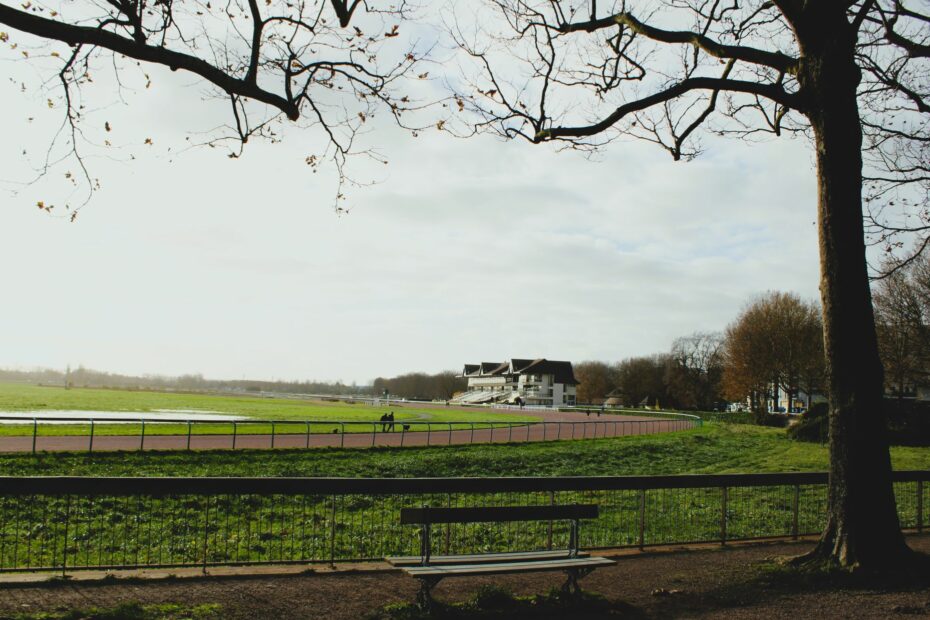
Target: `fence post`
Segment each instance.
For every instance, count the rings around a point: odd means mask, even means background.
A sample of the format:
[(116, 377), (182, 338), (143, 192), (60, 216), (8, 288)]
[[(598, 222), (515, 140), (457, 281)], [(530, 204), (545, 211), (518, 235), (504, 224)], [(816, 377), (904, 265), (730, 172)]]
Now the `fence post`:
[(64, 542), (62, 560), (62, 577), (66, 577), (66, 572), (68, 548), (68, 544), (70, 520), (70, 511), (71, 495), (69, 494), (65, 496), (66, 506), (65, 519)]
[(471, 426), (470, 444), (474, 444), (474, 435), (475, 425), (472, 421)]
[(233, 425), (232, 451), (236, 449), (237, 437), (237, 422), (233, 421)]
[(204, 519), (203, 540), (202, 573), (207, 575), (208, 553), (208, 535), (209, 513), (209, 509), (210, 495), (205, 495)]
[(330, 527), (330, 567), (335, 568), (334, 560), (335, 554), (336, 516), (336, 496), (334, 493), (332, 497), (331, 522)]
[(508, 443), (512, 443), (512, 433), (513, 425), (512, 423), (508, 423)]
[(310, 439), (311, 425), (309, 421), (307, 421), (306, 424), (307, 429), (306, 434), (306, 443), (305, 448), (309, 448), (310, 444)]
[(273, 420), (271, 423), (271, 448), (274, 449), (275, 445), (275, 423)]
[(547, 439), (547, 428), (545, 419), (542, 423), (543, 431), (543, 441), (545, 442)]
[(426, 445), (428, 446), (430, 445), (431, 433), (431, 423), (427, 422), (426, 421), (427, 427), (427, 441)]
[(191, 439), (191, 435), (192, 423), (189, 419), (187, 425), (187, 437), (186, 450), (190, 452)]
[(140, 452), (144, 451), (145, 428), (145, 420), (143, 417), (141, 420), (141, 428), (140, 445), (139, 450)]
[(37, 430), (38, 423), (36, 418), (34, 418), (33, 421), (32, 447), (32, 453), (35, 454), (36, 452)]
[(917, 502), (916, 506), (917, 514), (917, 529), (918, 533), (922, 533), (923, 529), (923, 480), (917, 480)]
[(721, 487), (721, 504), (720, 527), (721, 544), (726, 544), (727, 530), (727, 517), (728, 495), (728, 487)]
[(372, 440), (371, 447), (375, 447), (377, 428), (377, 424), (373, 424), (372, 436)]
[(90, 421), (90, 435), (89, 439), (88, 452), (92, 453), (93, 449), (94, 429), (94, 421), (92, 418)]
[[(548, 524), (547, 533), (547, 550), (552, 551), (553, 527), (553, 521), (549, 520)], [(554, 490), (549, 492), (550, 498), (550, 505), (555, 506), (555, 494)]]
[(792, 538), (797, 540), (799, 536), (799, 493), (800, 485), (795, 484), (794, 488), (792, 506), (793, 519), (792, 524)]
[(646, 489), (641, 489), (640, 493), (639, 502), (639, 543), (638, 545), (640, 550), (644, 549), (645, 518), (646, 510)]
[(448, 425), (449, 430), (448, 441), (448, 445), (452, 445), (452, 425), (450, 422)]
[(340, 443), (340, 447), (342, 448), (344, 447), (345, 429), (345, 424), (343, 423), (339, 423), (341, 424)]

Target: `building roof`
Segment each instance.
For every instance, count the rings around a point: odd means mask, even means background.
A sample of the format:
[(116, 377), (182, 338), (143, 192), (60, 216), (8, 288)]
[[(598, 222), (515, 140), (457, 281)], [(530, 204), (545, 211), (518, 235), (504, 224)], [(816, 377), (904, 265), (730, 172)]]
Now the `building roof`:
[(481, 375), (496, 374), (501, 374), (498, 372), (494, 372), (499, 370), (504, 364), (497, 362), (481, 362), (479, 371)]
[(520, 370), (521, 374), (550, 374), (554, 375), (554, 382), (559, 383), (573, 385), (579, 384), (573, 373), (573, 368), (571, 362), (567, 361), (558, 361), (542, 359), (538, 359)]
[(554, 375), (554, 382), (571, 385), (579, 384), (573, 373), (572, 362), (548, 360), (542, 358), (532, 359), (513, 358), (506, 362), (500, 363), (483, 362), (479, 364), (465, 364), (462, 376), (487, 376), (525, 374), (549, 374)]

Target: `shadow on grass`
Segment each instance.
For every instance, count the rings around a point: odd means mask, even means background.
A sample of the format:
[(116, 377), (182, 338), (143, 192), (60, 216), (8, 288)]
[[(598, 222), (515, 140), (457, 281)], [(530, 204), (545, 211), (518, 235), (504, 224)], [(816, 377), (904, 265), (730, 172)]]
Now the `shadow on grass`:
[(506, 589), (494, 586), (484, 586), (468, 601), (449, 604), (436, 601), (430, 611), (422, 610), (412, 603), (392, 604), (368, 616), (368, 620), (423, 620), (439, 618), (454, 620), (516, 619), (521, 620), (556, 619), (569, 618), (583, 620), (603, 620), (623, 618), (644, 618), (642, 614), (632, 606), (609, 601), (600, 595), (583, 592), (577, 596), (569, 596), (554, 588), (548, 594), (526, 597), (516, 596)]

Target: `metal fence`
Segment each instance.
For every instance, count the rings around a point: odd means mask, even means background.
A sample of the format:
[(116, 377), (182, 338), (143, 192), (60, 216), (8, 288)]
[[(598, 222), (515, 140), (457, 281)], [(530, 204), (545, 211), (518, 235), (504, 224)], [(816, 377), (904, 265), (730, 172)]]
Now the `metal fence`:
[(240, 420), (225, 422), (198, 420), (155, 420), (129, 417), (98, 420), (91, 417), (31, 418), (0, 416), (0, 422), (14, 420), (27, 425), (28, 432), (0, 437), (0, 451), (10, 452), (122, 450), (235, 449), (338, 447), (342, 448), (391, 447), (593, 439), (685, 430), (701, 426), (702, 420), (692, 416), (669, 417), (662, 419), (633, 420), (601, 419), (595, 412), (592, 420), (574, 421), (501, 422), (439, 422), (398, 420), (392, 424), (381, 421), (348, 421)]
[[(357, 561), (418, 552), (417, 528), (399, 525), (400, 508), (423, 506), (492, 506), (589, 503), (600, 505), (600, 517), (582, 529), (581, 547), (593, 549), (802, 536), (818, 532), (824, 527), (827, 477), (824, 473), (604, 477), (373, 479), (305, 478), (92, 478), (44, 477), (0, 478), (0, 571), (99, 569)], [(434, 553), (464, 553), (550, 549), (567, 546), (567, 523), (448, 524), (434, 529)], [(921, 530), (926, 527), (930, 471), (895, 472), (894, 485), (902, 528)]]

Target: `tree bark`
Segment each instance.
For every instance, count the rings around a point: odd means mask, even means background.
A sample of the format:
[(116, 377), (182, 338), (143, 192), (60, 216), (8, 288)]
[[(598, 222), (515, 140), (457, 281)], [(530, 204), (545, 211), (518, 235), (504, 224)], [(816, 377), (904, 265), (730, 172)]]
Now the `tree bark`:
[(798, 78), (815, 138), (819, 201), (818, 218), (824, 339), (827, 364), (827, 388), (830, 404), (829, 427), (830, 458), (827, 525), (813, 556), (850, 568), (880, 569), (890, 567), (909, 554), (900, 530), (893, 491), (885, 416), (883, 410), (883, 371), (879, 355), (865, 252), (862, 205), (862, 133), (857, 101), (857, 88), (861, 75), (854, 58), (855, 35), (842, 12), (825, 2), (819, 3), (806, 26), (817, 36), (805, 37), (802, 28), (795, 29), (802, 44), (802, 68)]

